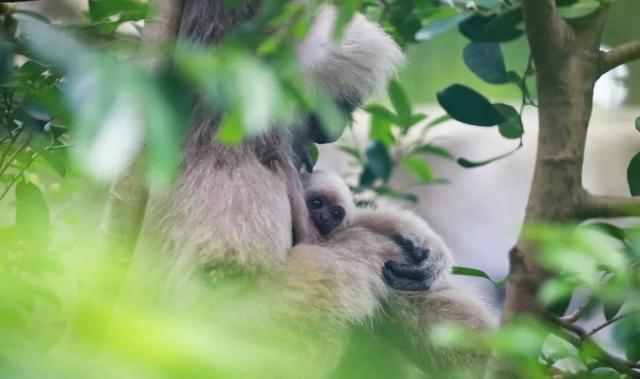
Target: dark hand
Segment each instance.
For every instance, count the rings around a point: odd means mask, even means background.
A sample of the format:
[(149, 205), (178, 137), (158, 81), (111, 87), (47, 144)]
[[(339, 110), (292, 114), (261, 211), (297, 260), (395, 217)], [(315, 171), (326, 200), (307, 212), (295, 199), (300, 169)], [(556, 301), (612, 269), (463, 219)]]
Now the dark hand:
[(435, 280), (437, 276), (433, 269), (428, 266), (425, 267), (424, 263), (430, 255), (430, 250), (418, 246), (413, 242), (399, 235), (395, 235), (393, 240), (408, 254), (411, 259), (412, 263), (400, 263), (392, 260), (385, 262), (383, 269), (383, 276), (387, 284), (394, 289), (404, 291), (421, 291), (428, 290)]

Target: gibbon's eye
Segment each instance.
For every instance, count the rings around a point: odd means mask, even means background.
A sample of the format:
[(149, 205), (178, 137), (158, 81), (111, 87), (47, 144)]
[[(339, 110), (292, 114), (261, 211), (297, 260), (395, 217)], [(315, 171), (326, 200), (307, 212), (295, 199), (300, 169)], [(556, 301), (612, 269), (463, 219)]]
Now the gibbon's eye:
[(345, 213), (344, 209), (340, 206), (336, 206), (331, 209), (331, 214), (332, 218), (336, 221), (342, 221), (345, 215)]
[(318, 197), (317, 197), (310, 199), (308, 202), (309, 207), (316, 210), (322, 208), (323, 204), (322, 198)]

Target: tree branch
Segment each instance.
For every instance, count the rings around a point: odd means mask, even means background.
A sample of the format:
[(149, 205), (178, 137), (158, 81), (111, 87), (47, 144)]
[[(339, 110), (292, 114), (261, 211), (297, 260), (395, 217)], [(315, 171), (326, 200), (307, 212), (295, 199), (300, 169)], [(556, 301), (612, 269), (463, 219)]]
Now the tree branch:
[(611, 70), (621, 65), (640, 58), (640, 40), (634, 40), (615, 47), (608, 51), (601, 51), (600, 57), (599, 72), (602, 75)]
[(600, 196), (590, 194), (585, 191), (581, 198), (576, 210), (576, 217), (583, 219), (594, 218), (606, 218), (625, 217), (629, 216), (640, 215), (640, 197), (636, 198), (632, 197)]

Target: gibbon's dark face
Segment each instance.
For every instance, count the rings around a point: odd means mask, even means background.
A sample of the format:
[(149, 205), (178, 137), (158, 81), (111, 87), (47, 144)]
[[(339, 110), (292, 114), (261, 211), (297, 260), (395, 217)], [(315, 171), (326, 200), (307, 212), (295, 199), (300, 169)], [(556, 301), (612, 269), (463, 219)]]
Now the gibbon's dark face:
[(339, 205), (331, 198), (323, 194), (312, 194), (307, 195), (306, 201), (310, 216), (311, 219), (314, 225), (322, 235), (327, 235), (341, 224), (345, 217), (345, 209), (343, 206)]

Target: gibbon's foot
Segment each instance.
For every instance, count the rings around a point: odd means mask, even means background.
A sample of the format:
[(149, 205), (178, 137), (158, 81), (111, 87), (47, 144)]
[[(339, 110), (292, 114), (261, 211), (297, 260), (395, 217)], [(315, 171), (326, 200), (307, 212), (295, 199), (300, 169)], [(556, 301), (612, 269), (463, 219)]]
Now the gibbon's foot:
[(407, 291), (421, 291), (428, 290), (436, 277), (434, 270), (428, 266), (424, 266), (424, 261), (429, 257), (430, 253), (429, 249), (419, 247), (412, 241), (400, 235), (395, 235), (393, 238), (396, 243), (404, 249), (410, 256), (414, 263), (401, 263), (393, 261), (386, 261), (383, 268), (383, 276), (388, 285), (396, 290)]

